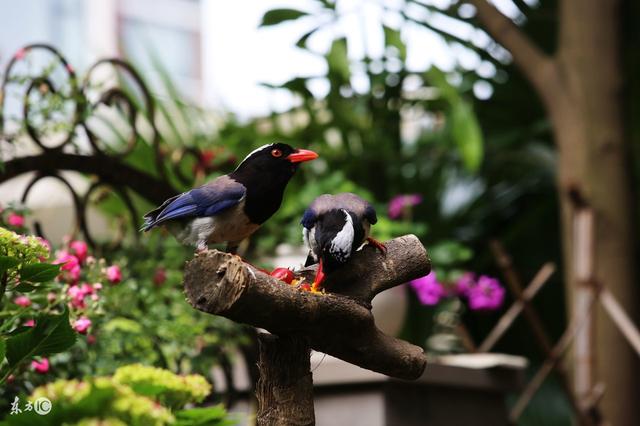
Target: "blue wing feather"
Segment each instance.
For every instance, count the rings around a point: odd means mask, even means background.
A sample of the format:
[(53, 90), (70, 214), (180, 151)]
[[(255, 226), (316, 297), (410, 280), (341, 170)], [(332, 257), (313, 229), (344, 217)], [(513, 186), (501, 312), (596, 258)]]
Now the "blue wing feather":
[(221, 212), (239, 203), (246, 193), (245, 187), (241, 184), (229, 179), (218, 179), (208, 184), (204, 185), (198, 188), (186, 192), (178, 196), (167, 204), (160, 212), (157, 216), (153, 217), (149, 214), (145, 216), (146, 222), (143, 229), (147, 230), (166, 221), (174, 219), (181, 219), (195, 217), (209, 217)]

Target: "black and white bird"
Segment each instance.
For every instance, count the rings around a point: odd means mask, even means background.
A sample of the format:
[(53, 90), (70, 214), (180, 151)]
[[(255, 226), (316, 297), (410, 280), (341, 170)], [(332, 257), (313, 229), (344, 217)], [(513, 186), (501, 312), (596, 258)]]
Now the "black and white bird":
[(231, 174), (219, 177), (199, 187), (170, 198), (157, 208), (144, 215), (145, 222), (141, 230), (146, 231), (160, 225), (166, 225), (169, 230), (181, 243), (195, 246), (199, 251), (207, 249), (208, 244), (227, 243), (227, 252), (236, 253), (239, 243), (252, 234), (279, 209), (285, 188), (301, 163), (318, 158), (315, 152), (304, 149), (296, 149), (284, 143), (275, 143), (260, 147), (250, 153)]
[(366, 242), (385, 253), (387, 247), (370, 237), (370, 227), (378, 221), (375, 209), (370, 203), (353, 193), (341, 193), (336, 195), (325, 194), (316, 198), (305, 211), (301, 223), (303, 227), (303, 238), (305, 243), (309, 248), (309, 255), (305, 266), (318, 262), (318, 267), (312, 288), (318, 291), (326, 273), (331, 273), (349, 261), (353, 254)]

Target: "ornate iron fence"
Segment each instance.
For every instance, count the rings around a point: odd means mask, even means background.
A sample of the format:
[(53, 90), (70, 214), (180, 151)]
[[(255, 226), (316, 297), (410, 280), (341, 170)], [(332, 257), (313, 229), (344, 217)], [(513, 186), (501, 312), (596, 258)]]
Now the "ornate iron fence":
[[(62, 182), (71, 194), (77, 229), (93, 247), (97, 244), (88, 226), (87, 211), (91, 195), (101, 187), (109, 187), (119, 196), (128, 210), (132, 227), (138, 228), (140, 215), (132, 198), (132, 192), (154, 204), (158, 204), (177, 193), (176, 186), (193, 184), (194, 179), (180, 169), (180, 162), (186, 156), (201, 157), (201, 151), (193, 147), (181, 147), (170, 150), (161, 143), (161, 136), (156, 124), (156, 103), (143, 79), (133, 66), (121, 59), (113, 58), (99, 60), (89, 68), (83, 78), (79, 79), (74, 69), (59, 51), (47, 44), (31, 44), (19, 50), (12, 58), (5, 69), (0, 90), (0, 153), (3, 164), (0, 169), (0, 184), (27, 173), (35, 173), (22, 194), (21, 201), (25, 204), (36, 183), (45, 178), (54, 178)], [(131, 129), (124, 145), (116, 149), (101, 138), (90, 124), (100, 106), (116, 109)], [(63, 176), (62, 171), (75, 171), (93, 179), (87, 191), (82, 194)], [(148, 144), (151, 167), (133, 166), (128, 158), (137, 146), (144, 143)], [(113, 72), (108, 84), (94, 84), (96, 74), (102, 67), (110, 67)], [(148, 136), (142, 139), (138, 126), (140, 121), (146, 122)], [(35, 233), (43, 235), (42, 227), (36, 222)]]

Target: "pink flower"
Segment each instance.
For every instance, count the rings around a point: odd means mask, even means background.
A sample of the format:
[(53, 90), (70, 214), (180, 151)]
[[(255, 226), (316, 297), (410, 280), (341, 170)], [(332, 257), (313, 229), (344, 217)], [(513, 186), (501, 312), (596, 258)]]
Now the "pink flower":
[(467, 296), (468, 292), (469, 292), (470, 288), (476, 285), (475, 279), (475, 275), (470, 272), (466, 272), (456, 281), (454, 289), (455, 293), (460, 296)]
[(26, 53), (26, 49), (22, 48), (15, 52), (14, 58), (17, 60), (23, 59), (25, 57)]
[(46, 358), (42, 358), (42, 360), (40, 361), (33, 360), (31, 364), (31, 366), (36, 372), (40, 374), (44, 374), (48, 372), (50, 367), (49, 360)]
[(437, 281), (434, 271), (429, 274), (411, 281), (410, 283), (421, 303), (425, 305), (436, 305), (446, 294), (444, 287)]
[(92, 323), (90, 319), (85, 316), (83, 316), (76, 320), (73, 327), (78, 333), (82, 334), (86, 334), (88, 330)]
[(86, 295), (80, 286), (74, 285), (69, 287), (67, 291), (67, 295), (70, 299), (71, 306), (78, 309), (82, 309), (86, 307), (84, 300)]
[(80, 287), (81, 291), (86, 295), (92, 294), (95, 292), (94, 287), (90, 284), (86, 283), (82, 283)]
[(63, 274), (69, 281), (73, 283), (77, 282), (80, 277), (81, 273), (80, 260), (75, 256), (65, 251), (61, 251), (57, 253), (57, 258), (52, 264), (61, 264), (61, 270), (67, 274)]
[(35, 325), (35, 320), (33, 319), (28, 319), (24, 324), (24, 326), (29, 327), (34, 327)]
[(97, 291), (101, 290), (103, 288), (101, 283), (98, 282), (93, 284), (93, 289)]
[(166, 281), (167, 277), (166, 273), (166, 269), (162, 267), (160, 267), (156, 269), (153, 277), (153, 281), (156, 286), (160, 286), (161, 285)]
[(49, 292), (47, 295), (47, 301), (50, 303), (54, 303), (57, 299), (57, 294), (53, 292)]
[(505, 293), (505, 289), (502, 287), (497, 279), (482, 275), (478, 279), (476, 285), (470, 287), (467, 293), (470, 309), (475, 310), (494, 310), (499, 308), (503, 304)]
[(106, 276), (109, 282), (113, 284), (116, 284), (122, 281), (122, 274), (119, 266), (117, 265), (112, 265), (106, 269)]
[(86, 258), (88, 253), (88, 249), (87, 244), (83, 241), (76, 240), (71, 242), (69, 246), (71, 250), (75, 255), (78, 259), (81, 264)]
[(14, 303), (22, 307), (29, 307), (32, 303), (30, 299), (26, 296), (22, 295), (23, 296), (18, 296), (14, 301)]
[(7, 219), (7, 223), (11, 226), (16, 227), (23, 227), (25, 222), (25, 221), (24, 217), (20, 215), (13, 212), (11, 212), (8, 217)]
[(399, 219), (404, 215), (408, 208), (418, 205), (422, 202), (422, 196), (418, 194), (402, 194), (394, 197), (390, 200), (388, 208), (388, 216), (392, 219)]

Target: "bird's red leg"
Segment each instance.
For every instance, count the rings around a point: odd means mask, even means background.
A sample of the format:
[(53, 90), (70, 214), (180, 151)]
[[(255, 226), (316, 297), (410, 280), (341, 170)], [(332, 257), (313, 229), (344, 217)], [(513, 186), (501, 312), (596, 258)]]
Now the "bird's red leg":
[(385, 244), (379, 241), (378, 241), (371, 237), (367, 237), (367, 243), (372, 246), (383, 254), (386, 254), (387, 250)]
[(321, 284), (325, 277), (325, 275), (323, 269), (323, 264), (322, 259), (320, 259), (318, 265), (315, 278), (311, 288), (312, 291), (319, 291), (320, 287)]

